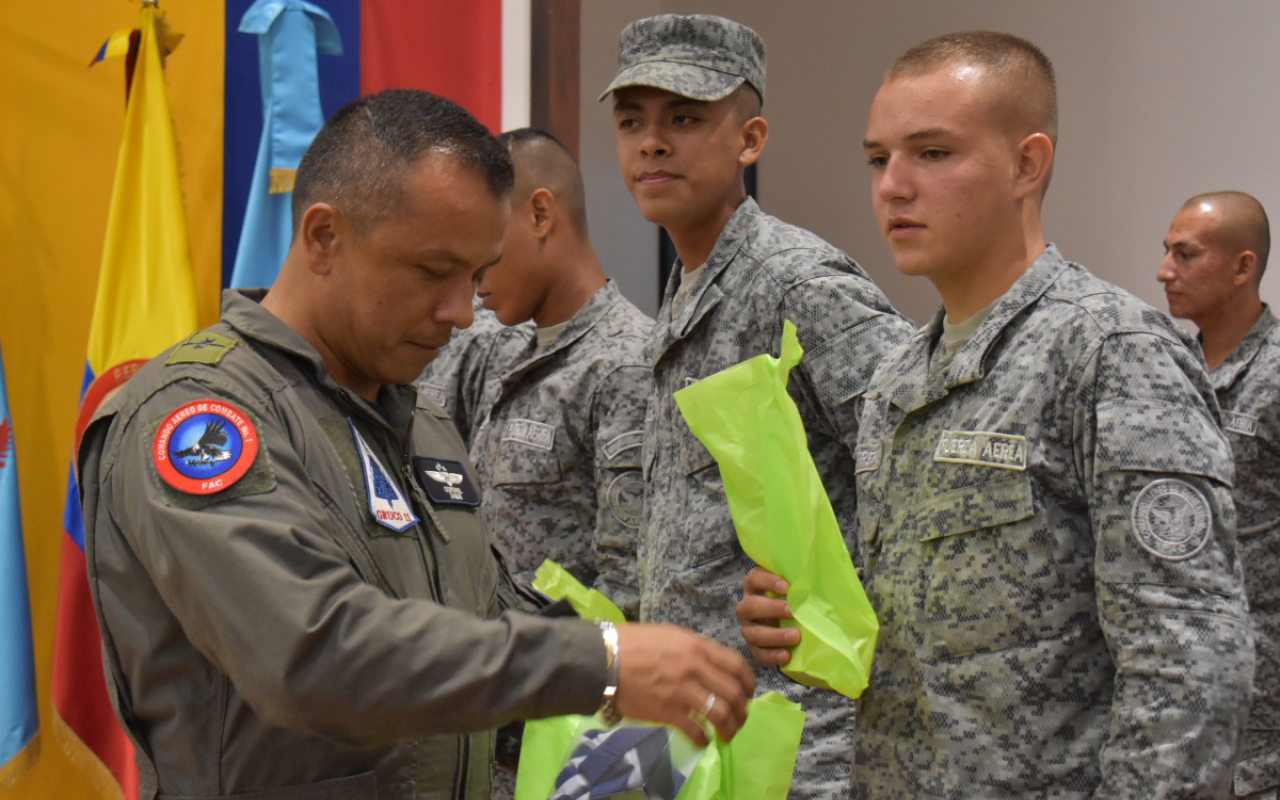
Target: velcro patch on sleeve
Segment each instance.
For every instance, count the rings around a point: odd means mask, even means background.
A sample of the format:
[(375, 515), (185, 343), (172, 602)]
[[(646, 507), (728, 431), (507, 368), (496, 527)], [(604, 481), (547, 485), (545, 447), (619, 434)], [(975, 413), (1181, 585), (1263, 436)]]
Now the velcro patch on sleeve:
[(170, 412), (159, 424), (152, 442), (151, 454), (154, 468), (165, 483), (183, 493), (194, 495), (211, 495), (226, 490), (244, 477), (255, 461), (259, 444), (257, 431), (247, 414), (233, 404), (212, 397), (186, 403)]
[(239, 340), (206, 331), (198, 331), (190, 336), (172, 352), (165, 362), (166, 366), (187, 363), (200, 363), (216, 366), (227, 352), (239, 344)]

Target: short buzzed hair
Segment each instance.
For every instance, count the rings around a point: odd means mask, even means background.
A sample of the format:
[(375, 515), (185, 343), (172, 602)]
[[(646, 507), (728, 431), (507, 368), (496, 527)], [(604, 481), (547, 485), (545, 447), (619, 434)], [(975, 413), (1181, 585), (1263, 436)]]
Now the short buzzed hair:
[(447, 153), (482, 176), (496, 199), (505, 200), (514, 184), (510, 154), (472, 115), (455, 103), (422, 90), (394, 89), (357, 99), (339, 109), (315, 137), (298, 166), (292, 197), (292, 224), (295, 237), (306, 209), (319, 202), (331, 203), (360, 235), (391, 216), (402, 198), (407, 168), (427, 152)]
[(517, 200), (522, 202), (537, 189), (546, 188), (565, 212), (572, 227), (583, 237), (587, 237), (587, 223), (583, 180), (578, 166), (569, 152), (552, 134), (538, 128), (521, 128), (500, 134), (496, 140), (510, 152), (512, 161), (516, 166)]
[(1005, 33), (981, 30), (948, 34), (930, 39), (908, 50), (895, 61), (886, 76), (886, 80), (925, 75), (952, 64), (963, 63), (983, 68), (1004, 84), (1007, 90), (999, 94), (1000, 111), (1019, 131), (1019, 136), (1034, 132), (1044, 133), (1056, 148), (1058, 127), (1058, 111), (1055, 73), (1051, 62), (1039, 48), (1024, 39)]
[(1206, 202), (1214, 204), (1220, 211), (1222, 219), (1215, 233), (1240, 252), (1247, 250), (1255, 254), (1258, 267), (1256, 275), (1259, 281), (1266, 269), (1270, 246), (1269, 220), (1261, 203), (1254, 197), (1244, 192), (1227, 190), (1200, 194), (1187, 200), (1179, 210), (1187, 210)]

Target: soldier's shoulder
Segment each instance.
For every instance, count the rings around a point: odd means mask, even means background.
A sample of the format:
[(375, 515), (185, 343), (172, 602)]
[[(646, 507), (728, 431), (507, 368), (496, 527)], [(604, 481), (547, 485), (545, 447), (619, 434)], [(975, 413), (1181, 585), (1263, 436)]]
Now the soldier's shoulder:
[(1145, 333), (1174, 341), (1189, 347), (1193, 342), (1190, 336), (1166, 314), (1158, 310), (1128, 291), (1095, 276), (1081, 265), (1069, 262), (1066, 268), (1045, 292), (1044, 314), (1050, 324), (1092, 337), (1101, 338), (1127, 333)]
[(824, 271), (834, 268), (840, 271), (860, 269), (847, 254), (811, 231), (783, 221), (771, 215), (762, 213), (754, 219), (744, 241), (744, 250), (754, 259), (772, 271), (787, 274), (815, 269)]
[(597, 332), (612, 345), (628, 351), (634, 350), (638, 353), (651, 334), (655, 322), (624, 296), (619, 294), (618, 299), (601, 316), (595, 327)]

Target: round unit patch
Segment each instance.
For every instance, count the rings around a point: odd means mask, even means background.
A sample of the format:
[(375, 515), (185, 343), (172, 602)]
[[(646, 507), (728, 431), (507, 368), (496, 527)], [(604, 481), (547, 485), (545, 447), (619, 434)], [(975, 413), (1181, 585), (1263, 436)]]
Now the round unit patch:
[(231, 404), (215, 399), (204, 399), (188, 403), (174, 410), (161, 423), (154, 438), (152, 451), (153, 461), (161, 478), (173, 488), (191, 494), (206, 495), (215, 493), (227, 488), (243, 477), (253, 463), (258, 447), (256, 430), (245, 413)]
[(607, 496), (611, 510), (620, 523), (627, 527), (638, 528), (642, 519), (644, 490), (644, 483), (640, 470), (629, 470), (616, 476), (608, 487)]
[(1132, 519), (1135, 534), (1140, 544), (1151, 553), (1163, 559), (1176, 561), (1191, 558), (1205, 548), (1211, 538), (1212, 516), (1209, 504), (1201, 492), (1186, 482), (1175, 479), (1160, 479), (1149, 484), (1138, 495), (1133, 504)]

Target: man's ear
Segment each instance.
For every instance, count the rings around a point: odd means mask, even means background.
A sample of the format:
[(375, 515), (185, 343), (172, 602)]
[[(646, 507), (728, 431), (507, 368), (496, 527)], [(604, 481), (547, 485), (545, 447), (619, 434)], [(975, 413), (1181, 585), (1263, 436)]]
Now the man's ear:
[(540, 240), (545, 240), (550, 234), (557, 221), (558, 213), (558, 206), (552, 193), (544, 188), (539, 188), (532, 193), (528, 202), (527, 210), (531, 217), (532, 226), (535, 237)]
[(748, 166), (754, 163), (760, 158), (768, 138), (768, 123), (763, 117), (757, 116), (744, 123), (740, 131), (743, 148), (738, 158), (739, 164), (744, 167)]
[(330, 259), (336, 250), (341, 235), (348, 235), (349, 226), (341, 224), (345, 221), (334, 207), (326, 203), (315, 203), (306, 209), (301, 220), (299, 235), (301, 239), (308, 269), (317, 274), (326, 274), (330, 269)]
[(1041, 191), (1047, 181), (1052, 169), (1054, 154), (1054, 146), (1047, 135), (1038, 132), (1025, 137), (1017, 146), (1018, 169), (1015, 181), (1015, 196), (1021, 199)]
[(1232, 277), (1233, 286), (1239, 287), (1248, 284), (1256, 284), (1258, 280), (1257, 271), (1257, 255), (1252, 251), (1247, 250), (1240, 253), (1236, 258), (1235, 272)]

